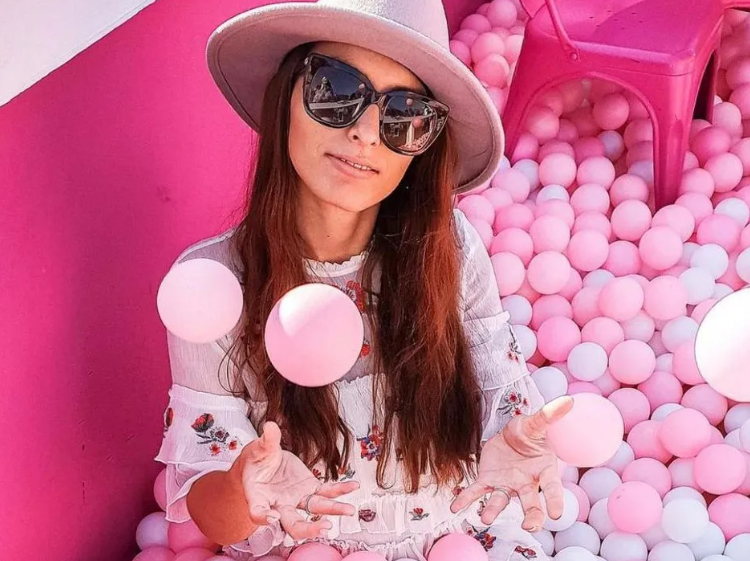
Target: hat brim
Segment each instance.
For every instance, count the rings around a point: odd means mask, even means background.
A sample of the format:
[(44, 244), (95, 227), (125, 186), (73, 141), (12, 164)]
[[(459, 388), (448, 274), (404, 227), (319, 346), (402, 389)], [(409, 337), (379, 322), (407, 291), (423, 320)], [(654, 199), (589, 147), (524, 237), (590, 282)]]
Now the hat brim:
[(470, 190), (489, 181), (498, 168), (504, 149), (504, 133), (498, 112), (484, 87), (467, 67), (446, 48), (406, 26), (371, 14), (313, 3), (288, 2), (253, 9), (233, 17), (215, 30), (209, 39), (206, 53), (209, 70), (219, 89), (239, 115), (255, 130), (259, 130), (264, 93), (285, 55), (296, 46), (309, 42), (332, 41), (352, 44), (378, 52), (400, 63), (417, 75), (432, 92), (435, 98), (451, 108), (448, 124), (459, 155), (458, 192)]

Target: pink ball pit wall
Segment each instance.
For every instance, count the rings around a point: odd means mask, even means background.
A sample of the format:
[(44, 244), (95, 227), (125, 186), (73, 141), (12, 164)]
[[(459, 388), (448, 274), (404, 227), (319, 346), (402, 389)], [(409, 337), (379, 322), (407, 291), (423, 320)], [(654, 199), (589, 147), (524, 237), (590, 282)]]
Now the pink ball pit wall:
[[(0, 344), (2, 384), (0, 407), (6, 421), (0, 440), (0, 528), (0, 559), (55, 557), (56, 561), (131, 560), (137, 551), (133, 537), (139, 520), (158, 509), (151, 492), (160, 466), (153, 461), (162, 435), (160, 425), (170, 379), (165, 336), (155, 309), (156, 290), (169, 265), (187, 245), (231, 225), (233, 212), (241, 203), (251, 135), (211, 83), (204, 61), (205, 41), (216, 25), (240, 11), (271, 2), (245, 1), (160, 0), (0, 109), (0, 261)], [(452, 30), (482, 2), (446, 0)]]

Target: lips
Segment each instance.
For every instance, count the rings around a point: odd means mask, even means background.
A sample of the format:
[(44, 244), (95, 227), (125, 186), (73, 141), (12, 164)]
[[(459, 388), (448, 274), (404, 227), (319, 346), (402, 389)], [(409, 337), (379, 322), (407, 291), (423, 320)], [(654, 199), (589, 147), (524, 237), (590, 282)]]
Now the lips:
[(365, 170), (359, 169), (351, 165), (332, 155), (328, 155), (329, 158), (332, 164), (341, 174), (354, 179), (369, 179), (378, 173), (373, 170)]
[[(360, 171), (368, 171), (378, 173), (378, 170), (373, 167), (373, 166), (361, 161), (356, 158), (349, 157), (332, 154), (326, 154), (332, 158), (340, 160), (348, 165), (351, 163), (356, 164), (370, 169), (362, 170)], [(356, 169), (361, 169), (354, 166), (350, 166)]]

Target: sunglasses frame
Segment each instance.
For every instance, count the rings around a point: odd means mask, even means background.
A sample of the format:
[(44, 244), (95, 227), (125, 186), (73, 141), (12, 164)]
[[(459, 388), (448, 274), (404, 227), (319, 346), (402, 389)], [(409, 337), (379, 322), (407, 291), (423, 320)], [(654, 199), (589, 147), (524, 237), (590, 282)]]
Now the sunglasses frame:
[[(347, 128), (353, 125), (365, 112), (370, 105), (375, 104), (379, 109), (379, 132), (381, 140), (389, 149), (399, 154), (409, 156), (418, 156), (427, 151), (444, 130), (450, 110), (448, 106), (422, 93), (398, 88), (381, 92), (375, 89), (367, 76), (356, 68), (344, 62), (329, 56), (318, 53), (309, 53), (302, 62), (302, 66), (297, 73), (305, 72), (303, 87), (303, 105), (308, 116), (318, 123), (331, 128)], [(347, 73), (357, 78), (365, 87), (365, 97), (362, 106), (356, 113), (351, 122), (340, 124), (330, 123), (317, 117), (310, 108), (308, 102), (309, 89), (317, 71), (325, 66), (332, 67)], [(388, 102), (394, 97), (404, 96), (419, 100), (431, 108), (437, 116), (437, 123), (429, 141), (417, 151), (408, 151), (392, 146), (384, 132), (384, 112)]]

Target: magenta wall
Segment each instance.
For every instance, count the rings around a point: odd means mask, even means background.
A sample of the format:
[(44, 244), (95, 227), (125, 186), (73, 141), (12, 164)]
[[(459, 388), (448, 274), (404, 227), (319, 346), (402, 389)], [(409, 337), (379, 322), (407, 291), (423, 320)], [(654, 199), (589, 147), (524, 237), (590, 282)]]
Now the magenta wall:
[[(0, 433), (0, 559), (34, 559), (53, 558), (57, 561), (130, 560), (135, 553), (134, 532), (141, 517), (157, 508), (150, 489), (160, 466), (152, 460), (158, 449), (170, 377), (163, 329), (155, 309), (156, 290), (174, 257), (191, 242), (226, 228), (240, 203), (251, 135), (214, 88), (204, 64), (205, 41), (213, 28), (231, 15), (268, 1), (160, 0), (0, 110), (0, 407), (6, 426)], [(446, 0), (452, 29), (482, 1), (478, 0)]]

